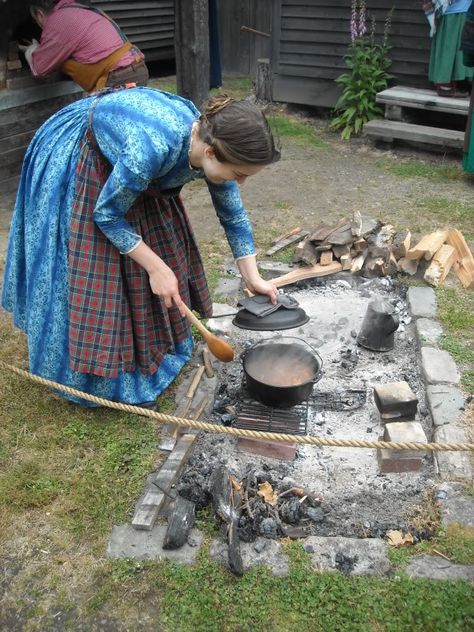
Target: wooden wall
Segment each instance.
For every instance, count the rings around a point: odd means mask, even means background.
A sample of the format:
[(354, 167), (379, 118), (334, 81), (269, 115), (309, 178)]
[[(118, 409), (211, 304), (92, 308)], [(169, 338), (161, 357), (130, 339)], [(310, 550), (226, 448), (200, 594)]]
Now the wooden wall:
[(118, 24), (131, 41), (141, 49), (146, 57), (147, 61), (153, 61), (174, 58), (174, 0), (93, 0), (92, 5), (108, 13)]
[[(333, 80), (346, 70), (343, 58), (350, 40), (350, 24), (351, 0), (275, 0), (272, 29), (273, 96), (275, 100), (318, 106), (334, 106), (340, 90)], [(383, 31), (385, 17), (392, 6), (395, 6), (389, 40), (391, 46), (390, 55), (392, 62), (391, 73), (395, 75), (394, 83), (408, 86), (425, 87), (429, 85), (427, 79), (430, 44), (428, 24), (419, 3), (412, 0), (367, 0), (367, 8), (376, 19), (376, 31), (380, 36)]]

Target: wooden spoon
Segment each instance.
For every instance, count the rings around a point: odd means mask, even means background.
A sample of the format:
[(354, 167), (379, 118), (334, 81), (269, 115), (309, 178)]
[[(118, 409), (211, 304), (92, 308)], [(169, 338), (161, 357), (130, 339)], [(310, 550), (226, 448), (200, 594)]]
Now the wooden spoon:
[(210, 352), (218, 359), (223, 362), (229, 362), (233, 360), (234, 356), (234, 350), (232, 346), (222, 339), (210, 332), (203, 324), (185, 304), (184, 306), (186, 315), (190, 323), (195, 325), (198, 330), (206, 341)]

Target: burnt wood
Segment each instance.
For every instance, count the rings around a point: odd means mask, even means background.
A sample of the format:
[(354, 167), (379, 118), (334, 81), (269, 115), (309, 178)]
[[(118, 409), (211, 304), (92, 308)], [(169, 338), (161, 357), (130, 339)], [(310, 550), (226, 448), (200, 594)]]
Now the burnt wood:
[(162, 548), (166, 550), (174, 550), (182, 547), (186, 542), (189, 534), (195, 522), (195, 504), (192, 502), (178, 495), (173, 503), (174, 507), (168, 519), (168, 526), (164, 538)]

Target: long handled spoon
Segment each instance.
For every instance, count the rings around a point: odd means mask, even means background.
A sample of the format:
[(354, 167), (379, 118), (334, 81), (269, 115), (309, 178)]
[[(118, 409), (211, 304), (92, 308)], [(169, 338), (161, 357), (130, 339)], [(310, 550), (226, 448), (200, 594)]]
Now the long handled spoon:
[(234, 356), (234, 350), (232, 346), (222, 339), (210, 332), (185, 304), (184, 306), (186, 315), (190, 323), (194, 325), (206, 341), (210, 352), (218, 359), (223, 362), (229, 362), (233, 360)]

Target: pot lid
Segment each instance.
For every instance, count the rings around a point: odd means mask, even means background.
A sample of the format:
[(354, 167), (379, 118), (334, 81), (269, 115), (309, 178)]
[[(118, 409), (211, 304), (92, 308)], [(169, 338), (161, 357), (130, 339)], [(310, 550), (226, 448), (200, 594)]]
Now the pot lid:
[(266, 316), (262, 317), (257, 316), (245, 309), (241, 309), (236, 315), (232, 321), (235, 326), (244, 329), (259, 331), (267, 331), (284, 330), (294, 328), (303, 325), (309, 321), (309, 317), (301, 307), (297, 307), (292, 309), (278, 309)]

